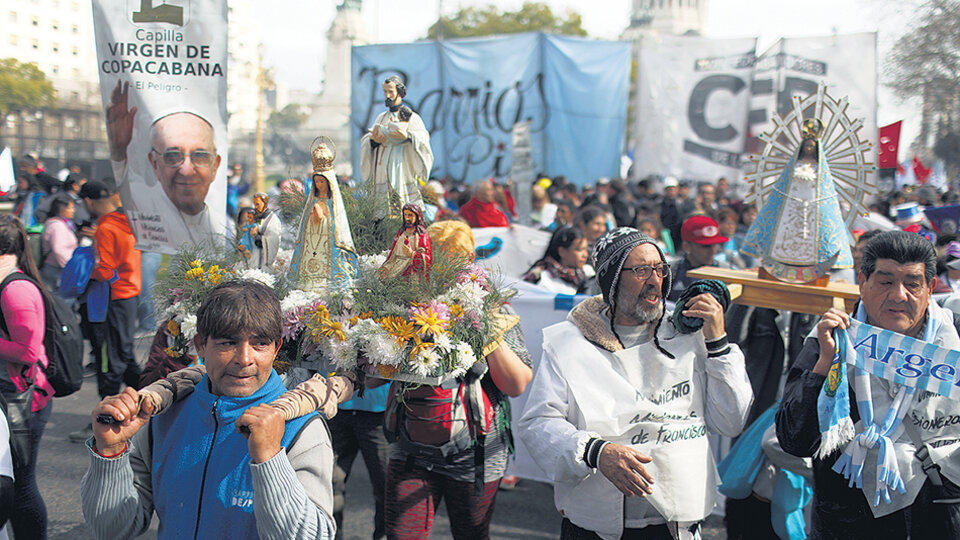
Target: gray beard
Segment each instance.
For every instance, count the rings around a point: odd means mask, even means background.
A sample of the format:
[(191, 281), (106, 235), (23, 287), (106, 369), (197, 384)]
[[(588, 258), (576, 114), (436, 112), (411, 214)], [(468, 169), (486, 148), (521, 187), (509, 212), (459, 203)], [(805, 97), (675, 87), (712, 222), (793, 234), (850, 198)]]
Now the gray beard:
[(631, 309), (627, 309), (624, 307), (631, 299), (627, 299), (623, 293), (619, 293), (617, 301), (617, 311), (623, 316), (633, 320), (638, 325), (645, 325), (659, 320), (664, 312), (664, 305), (662, 301), (655, 307), (645, 308), (639, 298), (633, 299), (635, 303)]
[(654, 308), (643, 308), (639, 301), (634, 307), (634, 309), (629, 314), (630, 317), (636, 320), (641, 324), (648, 324), (660, 319), (663, 313), (664, 306), (662, 302)]

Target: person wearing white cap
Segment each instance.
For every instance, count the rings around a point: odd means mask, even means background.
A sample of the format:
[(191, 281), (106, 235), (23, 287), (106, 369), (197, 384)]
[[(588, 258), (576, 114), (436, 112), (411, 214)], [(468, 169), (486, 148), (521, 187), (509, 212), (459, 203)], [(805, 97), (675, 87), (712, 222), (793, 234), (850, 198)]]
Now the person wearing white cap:
[[(177, 249), (185, 244), (194, 244), (212, 234), (225, 232), (225, 223), (218, 228), (205, 201), (218, 172), (222, 160), (216, 149), (214, 128), (210, 122), (197, 113), (186, 110), (173, 111), (155, 118), (151, 125), (146, 159), (155, 178), (133, 179), (134, 171), (129, 167), (128, 148), (133, 138), (134, 120), (138, 107), (128, 107), (128, 85), (118, 81), (106, 111), (111, 157), (117, 177), (117, 185), (126, 210), (131, 216), (138, 242), (153, 241)], [(135, 190), (149, 187), (160, 183), (164, 197), (134, 196)]]

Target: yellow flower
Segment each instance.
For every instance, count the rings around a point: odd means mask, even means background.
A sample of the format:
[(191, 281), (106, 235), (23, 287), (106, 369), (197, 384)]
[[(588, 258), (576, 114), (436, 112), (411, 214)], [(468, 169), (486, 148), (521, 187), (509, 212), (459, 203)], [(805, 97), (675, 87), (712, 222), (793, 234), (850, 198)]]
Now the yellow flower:
[(389, 316), (381, 318), (380, 323), (381, 327), (389, 333), (401, 347), (407, 340), (414, 338), (414, 327), (413, 323), (406, 321), (398, 316)]
[(198, 279), (202, 279), (204, 272), (203, 267), (194, 267), (185, 273), (185, 280)]
[(222, 280), (223, 274), (215, 274), (211, 273), (209, 274), (208, 275), (207, 280), (210, 284), (215, 285), (219, 285)]
[(438, 335), (446, 333), (449, 321), (440, 317), (432, 308), (427, 308), (426, 312), (415, 313), (413, 316), (413, 324), (419, 326), (418, 332), (421, 336), (429, 333), (434, 335)]
[(346, 341), (346, 336), (343, 330), (341, 321), (328, 321), (319, 329), (323, 336), (328, 337), (335, 337), (341, 341)]
[(190, 263), (192, 267), (198, 268), (202, 268), (202, 262), (198, 259), (199, 260), (195, 260)]
[(434, 344), (430, 342), (425, 342), (418, 336), (413, 336), (414, 345), (412, 349), (411, 348), (410, 357), (411, 360), (415, 359), (420, 352), (434, 346)]
[(459, 319), (463, 316), (464, 312), (462, 307), (458, 304), (450, 304), (451, 317), (454, 319)]
[(319, 304), (314, 310), (311, 316), (312, 320), (316, 322), (322, 322), (329, 320), (330, 315), (327, 306)]
[(173, 347), (168, 347), (164, 349), (164, 353), (169, 357), (174, 358), (178, 358), (183, 355), (182, 354), (181, 352), (177, 350)]
[(178, 323), (173, 319), (168, 321), (167, 326), (168, 331), (171, 335), (175, 337), (180, 334), (180, 327)]
[(373, 318), (373, 313), (370, 311), (354, 316), (350, 318), (350, 325), (355, 326), (359, 320), (364, 320)]

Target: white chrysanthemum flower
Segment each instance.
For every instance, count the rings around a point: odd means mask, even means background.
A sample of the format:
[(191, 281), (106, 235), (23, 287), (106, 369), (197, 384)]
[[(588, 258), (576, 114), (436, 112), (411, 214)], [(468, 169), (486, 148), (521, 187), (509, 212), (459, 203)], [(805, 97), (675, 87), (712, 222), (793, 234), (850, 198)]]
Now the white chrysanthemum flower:
[(403, 350), (389, 334), (372, 319), (361, 319), (353, 326), (351, 335), (354, 340), (354, 347), (363, 351), (371, 361), (375, 363), (395, 366), (401, 363), (403, 356)]
[(281, 311), (285, 313), (302, 306), (308, 306), (321, 298), (321, 295), (315, 292), (306, 291), (295, 289), (290, 291), (280, 303)]
[(183, 302), (178, 302), (164, 308), (159, 317), (159, 320), (165, 321), (175, 317), (179, 314), (178, 311), (179, 305)]
[(387, 258), (388, 251), (381, 252), (383, 253), (368, 255), (359, 255), (359, 269), (362, 274), (365, 274), (377, 271), (383, 265)]
[(197, 333), (196, 324), (197, 326), (197, 318), (195, 314), (189, 314), (182, 317), (180, 324), (181, 332), (188, 341), (193, 339)]
[(433, 376), (440, 366), (440, 357), (434, 347), (430, 347), (421, 351), (410, 363), (412, 370), (416, 375), (424, 377)]
[(321, 342), (321, 349), (323, 353), (330, 361), (333, 365), (339, 369), (348, 370), (355, 368), (357, 363), (357, 351), (349, 341), (341, 341), (338, 339), (326, 339)]
[(367, 353), (370, 358), (378, 363), (393, 366), (397, 366), (402, 362), (404, 355), (404, 351), (391, 336), (385, 333), (371, 337), (367, 342)]
[(434, 336), (434, 342), (435, 346), (439, 351), (444, 352), (449, 352), (453, 347), (453, 343), (451, 339), (448, 334), (439, 334)]
[(471, 346), (466, 342), (459, 342), (456, 347), (457, 363), (457, 367), (465, 370), (470, 368), (478, 360)]
[(276, 281), (276, 276), (258, 269), (248, 269), (243, 271), (239, 274), (239, 278), (241, 279), (258, 281), (272, 288)]

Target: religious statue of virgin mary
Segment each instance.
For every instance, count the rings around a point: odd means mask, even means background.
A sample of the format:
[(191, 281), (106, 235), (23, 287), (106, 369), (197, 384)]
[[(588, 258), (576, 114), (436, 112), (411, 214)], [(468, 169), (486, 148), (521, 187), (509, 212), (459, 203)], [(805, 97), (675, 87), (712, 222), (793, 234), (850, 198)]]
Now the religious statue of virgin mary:
[(831, 270), (852, 267), (851, 239), (831, 172), (820, 141), (824, 126), (818, 118), (807, 118), (801, 125), (800, 142), (769, 191), (756, 219), (747, 233), (741, 251), (762, 261), (763, 268), (779, 279), (794, 282), (809, 282), (826, 275)]
[(311, 154), (314, 172), (313, 180), (300, 221), (298, 237), (290, 268), (294, 288), (317, 292), (326, 292), (332, 288), (344, 288), (358, 274), (358, 258), (353, 242), (336, 175), (333, 170), (334, 155), (325, 140), (315, 141)]

